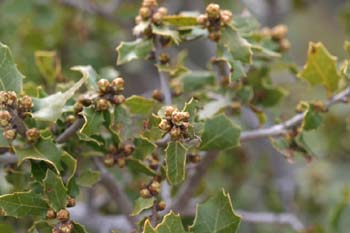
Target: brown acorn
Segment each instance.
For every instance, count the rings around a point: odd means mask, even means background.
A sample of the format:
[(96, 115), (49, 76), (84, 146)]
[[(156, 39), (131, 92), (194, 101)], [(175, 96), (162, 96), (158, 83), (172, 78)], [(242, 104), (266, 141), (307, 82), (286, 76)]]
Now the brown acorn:
[(36, 142), (40, 137), (40, 131), (36, 128), (32, 128), (30, 129), (29, 129), (25, 132), (27, 140), (31, 142)]
[(171, 126), (171, 124), (167, 121), (169, 120), (163, 119), (162, 119), (158, 126), (159, 128), (165, 131), (166, 131), (170, 130)]
[(150, 198), (152, 196), (150, 191), (146, 188), (144, 188), (140, 190), (140, 196), (143, 198)]
[(17, 101), (17, 94), (13, 91), (8, 91), (10, 92), (6, 92), (7, 97), (6, 104), (6, 105), (11, 106), (13, 106)]
[(152, 94), (152, 98), (160, 102), (163, 102), (164, 98), (164, 95), (160, 90), (156, 89), (154, 90), (153, 90)]
[(76, 204), (76, 200), (74, 198), (70, 197), (68, 197), (67, 202), (67, 207), (74, 207)]
[(152, 181), (152, 182), (149, 186), (149, 191), (154, 195), (159, 193), (160, 191), (160, 183), (157, 181)]
[(111, 167), (115, 164), (115, 160), (113, 155), (111, 154), (107, 154), (104, 158), (104, 164), (105, 166), (110, 168)]
[(200, 15), (197, 17), (197, 23), (203, 26), (207, 26), (206, 25), (208, 21), (208, 19), (207, 15), (202, 15), (204, 14)]
[(206, 9), (206, 12), (208, 16), (208, 18), (216, 19), (220, 17), (220, 6), (217, 4), (212, 3), (208, 5)]
[(0, 111), (0, 126), (3, 127), (7, 127), (9, 125), (11, 118), (12, 118), (10, 113), (8, 111), (4, 110), (2, 111)]
[(110, 106), (110, 102), (107, 100), (103, 98), (100, 98), (96, 100), (96, 110), (99, 111), (104, 111), (108, 110)]
[(3, 136), (6, 140), (11, 141), (15, 139), (17, 134), (16, 130), (14, 129), (8, 129), (4, 131), (3, 132)]
[(175, 139), (179, 139), (181, 135), (181, 129), (178, 127), (173, 127), (170, 131), (171, 138), (177, 140)]
[(165, 7), (159, 7), (157, 11), (158, 12), (163, 16), (166, 16), (168, 13), (168, 9)]
[(177, 110), (175, 107), (171, 106), (167, 106), (165, 109), (165, 116), (169, 119), (171, 119), (173, 112)]
[(119, 157), (116, 159), (116, 163), (119, 168), (124, 168), (126, 164), (126, 162), (125, 157)]
[(69, 211), (65, 209), (62, 209), (58, 211), (57, 214), (57, 219), (62, 222), (65, 222), (69, 220), (70, 216), (70, 215)]
[(151, 11), (149, 7), (141, 7), (139, 10), (139, 14), (143, 20), (145, 20), (149, 19), (149, 18), (151, 15)]
[(142, 6), (144, 7), (148, 7), (149, 8), (158, 6), (158, 4), (157, 0), (143, 0)]
[(106, 79), (100, 79), (97, 83), (99, 90), (102, 93), (107, 93), (109, 90), (110, 86), (110, 82)]
[(75, 120), (76, 119), (75, 116), (70, 114), (70, 116), (69, 114), (66, 118), (66, 124), (71, 125)]
[(111, 82), (111, 86), (114, 91), (117, 92), (122, 92), (124, 89), (125, 82), (123, 78), (119, 77), (117, 78), (116, 78)]
[(135, 146), (134, 145), (130, 143), (126, 143), (123, 148), (124, 154), (128, 156), (129, 155), (133, 153), (135, 149)]
[(79, 112), (83, 111), (83, 107), (84, 107), (82, 103), (78, 102), (77, 101), (74, 105), (74, 111), (75, 113), (79, 113)]
[(287, 26), (281, 24), (279, 25), (278, 25), (272, 28), (271, 32), (271, 36), (274, 40), (278, 40), (279, 41), (283, 39), (287, 36), (288, 30)]
[(71, 233), (74, 227), (73, 223), (69, 221), (67, 222), (60, 223), (60, 225), (58, 227), (59, 233)]
[(152, 22), (157, 25), (160, 25), (161, 24), (163, 19), (163, 15), (159, 12), (155, 12), (157, 13), (153, 14), (152, 18)]
[(165, 201), (160, 201), (157, 205), (156, 207), (157, 211), (162, 211), (166, 208), (166, 204)]
[(220, 12), (220, 16), (221, 22), (225, 25), (229, 25), (227, 24), (231, 23), (232, 19), (232, 12), (227, 10), (224, 10)]
[(31, 110), (33, 106), (33, 102), (31, 97), (27, 95), (26, 95), (22, 97), (19, 102), (19, 107), (25, 110), (25, 111), (29, 111)]
[(50, 209), (48, 209), (47, 212), (46, 217), (49, 219), (55, 219), (56, 218), (56, 214), (54, 210)]

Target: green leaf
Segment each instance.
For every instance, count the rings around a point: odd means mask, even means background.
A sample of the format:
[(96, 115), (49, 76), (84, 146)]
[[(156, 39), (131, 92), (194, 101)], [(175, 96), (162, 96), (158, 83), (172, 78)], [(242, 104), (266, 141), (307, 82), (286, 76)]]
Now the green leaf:
[(131, 61), (137, 59), (144, 59), (148, 57), (153, 48), (153, 44), (151, 40), (148, 40), (138, 39), (132, 42), (121, 42), (119, 46), (116, 49), (118, 53), (117, 65), (119, 65), (130, 62)]
[(167, 147), (165, 153), (166, 151), (166, 175), (168, 180), (170, 184), (178, 184), (182, 182), (185, 178), (185, 174), (186, 156), (187, 149), (179, 142), (170, 142)]
[(154, 100), (145, 98), (141, 96), (138, 96), (134, 95), (126, 99), (125, 104), (129, 109), (131, 113), (135, 114), (146, 115), (150, 114), (151, 113), (153, 108), (156, 103)]
[(77, 160), (71, 156), (71, 155), (66, 152), (64, 152), (61, 158), (62, 161), (65, 166), (65, 171), (66, 183), (69, 184), (69, 183), (73, 178), (76, 172), (77, 168)]
[(48, 168), (44, 182), (44, 186), (45, 192), (48, 198), (49, 203), (53, 210), (58, 211), (65, 208), (66, 207), (67, 195), (67, 191), (64, 185), (61, 177), (57, 175), (49, 169)]
[[(83, 76), (83, 79), (87, 80), (87, 85), (90, 90), (97, 90), (98, 88), (97, 83), (100, 77), (99, 76), (93, 68), (92, 66), (88, 65), (86, 66), (75, 66), (71, 68), (71, 70), (80, 72)], [(116, 77), (115, 75), (114, 79)]]
[(154, 203), (154, 198), (144, 198), (140, 197), (135, 201), (133, 210), (132, 211), (131, 216), (135, 216), (139, 214), (143, 211), (152, 207)]
[(12, 233), (14, 232), (12, 226), (8, 224), (0, 224), (0, 232), (3, 233)]
[(60, 165), (61, 159), (62, 151), (56, 147), (56, 144), (49, 140), (40, 140), (39, 142), (35, 144), (25, 145), (21, 147), (19, 146), (15, 146), (14, 149), (19, 161), (18, 162), (19, 166), (24, 160), (31, 159), (36, 160), (43, 161), (48, 163), (54, 167), (58, 174), (62, 168), (61, 163)]
[(41, 181), (45, 178), (47, 171), (49, 167), (49, 165), (43, 161), (36, 161), (32, 160), (31, 163), (31, 172), (33, 176), (36, 180)]
[(99, 130), (103, 125), (104, 119), (103, 112), (99, 111), (97, 111), (94, 109), (90, 107), (91, 108), (84, 108), (83, 114), (82, 114), (85, 120), (84, 124), (80, 130), (79, 133), (84, 134), (87, 136), (98, 135), (100, 134), (100, 130)]
[(197, 24), (197, 18), (193, 16), (179, 15), (169, 15), (163, 17), (163, 22), (171, 25), (177, 27), (185, 27), (196, 26)]
[(55, 80), (61, 73), (61, 64), (56, 52), (54, 51), (36, 51), (34, 55), (35, 55), (35, 61), (40, 73), (45, 79), (48, 85), (52, 86), (55, 82)]
[(12, 54), (8, 46), (0, 42), (0, 91), (14, 91), (17, 93), (21, 93), (22, 91), (22, 84), (24, 76), (23, 76), (17, 68), (17, 66), (14, 61)]
[(223, 28), (220, 43), (222, 43), (229, 51), (234, 59), (237, 60), (241, 61), (242, 63), (246, 63), (251, 64), (252, 62), (252, 55), (253, 55), (252, 51), (251, 46), (248, 41), (241, 37), (238, 31), (231, 25)]
[(78, 185), (85, 187), (91, 187), (95, 184), (100, 180), (100, 174), (98, 171), (90, 170), (92, 169), (88, 169), (83, 171), (82, 172), (79, 177), (77, 177), (76, 181)]
[(73, 223), (74, 226), (72, 232), (70, 233), (88, 233), (88, 232), (84, 226), (78, 223), (74, 222)]
[(10, 145), (7, 140), (3, 137), (3, 129), (0, 128), (0, 147), (2, 147), (6, 148), (10, 147)]
[(201, 137), (202, 140), (200, 148), (202, 150), (223, 150), (239, 146), (240, 142), (239, 140), (240, 132), (240, 128), (234, 124), (233, 124), (231, 120), (224, 115), (220, 114), (206, 121), (204, 126), (204, 130)]
[[(81, 79), (65, 92), (58, 92), (54, 94), (41, 99), (37, 98), (33, 98), (34, 107), (33, 110), (33, 117), (39, 120), (48, 121), (56, 121), (60, 116), (66, 103), (85, 82), (87, 78), (87, 76), (83, 76)], [(76, 66), (71, 69), (76, 69)]]
[(147, 155), (151, 155), (155, 149), (156, 147), (156, 145), (150, 141), (148, 139), (141, 136), (140, 137), (136, 137), (134, 140), (135, 149), (132, 155), (136, 158), (139, 159), (143, 160)]
[(48, 209), (49, 208), (48, 204), (44, 201), (42, 197), (36, 194), (28, 192), (20, 192), (16, 193), (10, 194), (0, 196), (0, 208), (5, 216), (10, 216), (18, 218), (26, 217), (30, 216), (39, 217), (45, 217)]
[(134, 172), (136, 174), (142, 173), (151, 176), (156, 176), (157, 174), (157, 173), (141, 161), (137, 159), (129, 158), (126, 160), (128, 168)]
[(338, 83), (340, 79), (340, 76), (337, 71), (337, 58), (329, 53), (322, 43), (316, 43), (310, 42), (309, 45), (307, 62), (304, 67), (303, 71), (298, 73), (298, 77), (307, 81), (312, 85), (321, 84), (329, 91), (332, 92), (336, 91), (338, 88)]
[(144, 223), (143, 232), (144, 233), (157, 233), (157, 232), (152, 226), (148, 218)]
[(41, 220), (43, 221), (38, 221), (34, 222), (34, 224), (30, 227), (32, 228), (28, 229), (28, 233), (52, 233), (52, 229), (53, 227), (46, 221)]
[(311, 103), (311, 105), (307, 103), (307, 111), (306, 109), (304, 120), (303, 118), (302, 129), (303, 129), (307, 131), (311, 130), (316, 129), (321, 125), (322, 121), (322, 116), (319, 112), (315, 110), (315, 108)]
[(163, 217), (163, 219), (161, 223), (157, 225), (156, 230), (157, 233), (185, 233), (185, 232), (181, 219), (180, 215), (175, 215), (171, 210), (170, 213), (169, 213)]
[(185, 106), (184, 106), (182, 111), (185, 112), (189, 112), (190, 116), (189, 122), (193, 122), (195, 120), (197, 112), (198, 104), (198, 100), (197, 100), (193, 98), (192, 98), (187, 102), (185, 104)]
[(234, 213), (234, 212), (229, 194), (223, 191), (212, 197), (202, 204), (198, 204), (197, 206), (195, 219), (193, 224), (190, 228), (190, 233), (235, 233), (239, 227), (241, 221), (239, 216)]
[(215, 96), (215, 98), (216, 99), (205, 104), (201, 110), (199, 112), (199, 119), (205, 119), (213, 117), (216, 114), (222, 109), (223, 109), (231, 105), (232, 103), (232, 101), (228, 98), (224, 96), (219, 95)]
[(183, 81), (184, 91), (186, 92), (196, 90), (200, 90), (206, 86), (209, 85), (214, 85), (215, 83), (215, 76), (212, 72), (204, 71), (192, 71), (188, 73), (183, 75), (182, 79)]
[(181, 39), (178, 31), (177, 30), (173, 30), (169, 28), (170, 27), (164, 25), (162, 26), (157, 26), (153, 24), (152, 25), (152, 32), (157, 35), (163, 36), (171, 38), (171, 39), (177, 46), (180, 43)]

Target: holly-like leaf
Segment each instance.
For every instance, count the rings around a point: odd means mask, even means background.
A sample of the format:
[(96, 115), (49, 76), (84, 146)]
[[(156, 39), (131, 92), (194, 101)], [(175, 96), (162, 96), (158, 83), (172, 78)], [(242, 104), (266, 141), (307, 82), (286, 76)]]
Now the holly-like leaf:
[(224, 96), (218, 95), (216, 97), (215, 95), (215, 100), (211, 101), (204, 105), (202, 109), (199, 112), (199, 119), (207, 119), (212, 117), (220, 111), (220, 110), (225, 108), (231, 105), (232, 103), (232, 101), (228, 98)]
[(28, 233), (52, 233), (52, 228), (54, 227), (47, 222), (49, 221), (40, 220), (42, 221), (37, 221), (28, 229)]
[(129, 108), (130, 112), (134, 114), (147, 115), (151, 113), (153, 108), (156, 103), (154, 100), (145, 98), (141, 96), (138, 96), (134, 95), (126, 99), (125, 104)]
[(152, 226), (148, 218), (144, 223), (143, 232), (144, 233), (157, 233), (157, 232)]
[(12, 226), (8, 224), (0, 224), (0, 232), (5, 233), (12, 233), (14, 232)]
[(5, 216), (10, 216), (18, 218), (31, 216), (38, 217), (45, 217), (48, 209), (49, 208), (48, 204), (44, 201), (42, 197), (36, 194), (28, 192), (19, 192), (17, 193), (9, 194), (0, 196), (0, 209)]
[(152, 207), (154, 203), (154, 198), (144, 198), (140, 197), (136, 200), (135, 201), (134, 206), (131, 215), (134, 216), (135, 216), (139, 214), (143, 211)]
[(90, 108), (85, 108), (82, 115), (83, 115), (84, 119), (85, 119), (84, 124), (80, 130), (79, 133), (86, 135), (86, 136), (99, 135), (100, 133), (99, 129), (102, 127), (104, 120), (103, 112), (99, 111), (94, 110), (96, 109)]
[(153, 48), (153, 44), (151, 40), (137, 39), (137, 40), (130, 42), (121, 42), (119, 46), (116, 49), (118, 53), (117, 65), (119, 65), (130, 62), (131, 61), (137, 59), (144, 59), (149, 55)]
[(168, 180), (170, 184), (178, 184), (182, 182), (185, 178), (185, 174), (186, 156), (187, 149), (184, 146), (184, 145), (179, 142), (170, 142), (167, 147), (166, 150), (166, 175)]
[(241, 61), (242, 63), (246, 63), (251, 64), (252, 62), (252, 57), (253, 53), (251, 47), (251, 46), (248, 41), (243, 38), (235, 28), (231, 25), (230, 25), (223, 28), (220, 43), (222, 43), (229, 51), (234, 59), (237, 60)]
[(22, 146), (14, 146), (15, 153), (17, 156), (19, 161), (17, 162), (20, 164), (25, 160), (30, 159), (42, 161), (49, 163), (51, 165), (56, 169), (57, 173), (62, 169), (61, 162), (60, 164), (61, 160), (62, 151), (56, 147), (56, 144), (49, 140), (40, 140), (38, 143), (34, 144), (30, 144)]
[(190, 116), (189, 122), (193, 122), (196, 117), (198, 104), (198, 100), (197, 100), (193, 98), (191, 98), (190, 101), (186, 102), (184, 107), (182, 111), (185, 112), (189, 112)]
[(303, 121), (302, 128), (303, 129), (307, 131), (311, 130), (316, 129), (321, 125), (322, 121), (322, 116), (315, 108), (312, 104), (307, 104), (307, 109), (305, 113), (305, 116)]
[(152, 25), (152, 32), (157, 35), (168, 37), (176, 44), (178, 45), (180, 43), (181, 39), (178, 31), (177, 30), (173, 30), (167, 26), (163, 25), (164, 26), (157, 26), (153, 24)]
[(135, 149), (132, 155), (136, 158), (141, 160), (145, 158), (147, 155), (151, 155), (155, 149), (156, 147), (156, 145), (150, 141), (148, 139), (141, 136), (140, 137), (136, 137), (134, 140)]
[(190, 233), (235, 233), (239, 227), (240, 221), (240, 217), (234, 213), (234, 212), (229, 194), (223, 191), (214, 196), (210, 198), (205, 202), (201, 204), (197, 205), (196, 214), (194, 222), (192, 226), (190, 226)]
[(24, 76), (20, 72), (17, 68), (17, 66), (14, 61), (12, 54), (8, 46), (0, 42), (0, 91), (14, 91), (17, 93), (21, 93), (22, 91), (22, 84)]
[[(44, 98), (38, 99), (40, 98), (33, 98), (34, 105), (33, 112), (33, 117), (39, 120), (48, 121), (56, 121), (60, 116), (66, 103), (69, 99), (73, 97), (73, 96), (80, 87), (84, 84), (88, 77), (84, 75), (81, 79), (65, 92), (58, 92), (52, 95), (50, 95)], [(78, 68), (74, 67), (71, 69), (75, 70)]]
[(240, 144), (239, 138), (240, 134), (240, 128), (224, 115), (220, 114), (206, 121), (204, 126), (204, 130), (201, 137), (202, 141), (201, 144), (200, 149), (205, 150), (223, 150), (235, 147)]
[(308, 58), (303, 70), (298, 73), (298, 77), (308, 81), (311, 85), (322, 84), (328, 91), (333, 92), (338, 89), (338, 83), (340, 79), (340, 75), (338, 74), (337, 67), (337, 57), (330, 54), (321, 42), (316, 43), (310, 42), (308, 50)]
[[(87, 80), (87, 84), (88, 88), (92, 90), (96, 90), (98, 89), (97, 82), (100, 78), (99, 76), (93, 68), (92, 66), (89, 65), (85, 66), (75, 66), (70, 69), (81, 73), (83, 75), (83, 79)], [(115, 75), (114, 78), (116, 77)]]
[(61, 177), (57, 175), (49, 169), (48, 168), (44, 182), (44, 186), (45, 192), (48, 198), (49, 202), (50, 205), (53, 210), (58, 211), (65, 208), (66, 207), (67, 195), (67, 191), (64, 185)]
[(157, 233), (185, 233), (185, 232), (181, 219), (180, 215), (177, 215), (170, 211), (171, 212), (164, 216), (162, 222), (157, 225), (156, 230)]
[(126, 160), (128, 168), (136, 174), (142, 173), (149, 176), (156, 176), (157, 174), (157, 173), (141, 161), (137, 159), (129, 158)]
[(74, 225), (72, 232), (70, 233), (88, 233), (88, 232), (84, 226), (80, 224), (73, 221), (73, 227)]
[(47, 84), (51, 86), (55, 83), (55, 79), (61, 74), (61, 64), (56, 52), (54, 51), (36, 51), (35, 54), (35, 61), (40, 73), (44, 78)]
[(69, 183), (73, 178), (76, 172), (77, 168), (77, 160), (71, 156), (71, 155), (66, 152), (64, 152), (61, 158), (62, 161), (66, 169), (65, 170), (66, 183), (69, 184)]
[(181, 15), (169, 15), (163, 17), (163, 22), (169, 24), (173, 26), (182, 28), (185, 27), (187, 28), (192, 26), (196, 26), (197, 24), (197, 18), (193, 16)]
[(85, 187), (91, 187), (97, 183), (100, 179), (100, 174), (98, 171), (90, 170), (92, 169), (88, 169), (83, 171), (82, 172), (77, 178), (76, 181), (78, 185)]
[(213, 85), (215, 84), (215, 76), (212, 72), (202, 71), (193, 71), (186, 74), (184, 74), (182, 78), (184, 89), (185, 92), (196, 90), (200, 90), (206, 86)]

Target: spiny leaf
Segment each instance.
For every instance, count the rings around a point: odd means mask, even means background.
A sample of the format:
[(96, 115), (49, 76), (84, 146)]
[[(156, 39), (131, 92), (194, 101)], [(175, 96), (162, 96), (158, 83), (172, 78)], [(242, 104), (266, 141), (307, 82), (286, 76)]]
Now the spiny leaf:
[(222, 114), (214, 117), (206, 121), (204, 127), (204, 131), (201, 137), (202, 141), (200, 149), (205, 150), (212, 150), (216, 149), (219, 150), (223, 150), (235, 147), (240, 144), (239, 138), (240, 134), (240, 128), (234, 124), (233, 124), (231, 120), (226, 117), (226, 116)]
[(72, 98), (76, 91), (84, 84), (88, 77), (87, 76), (83, 76), (78, 82), (74, 84), (71, 88), (64, 92), (58, 92), (54, 94), (41, 99), (37, 98), (33, 98), (34, 106), (33, 113), (33, 117), (39, 120), (48, 121), (56, 121), (60, 116), (67, 101), (71, 98)]
[(340, 76), (337, 71), (337, 57), (330, 54), (321, 42), (316, 43), (310, 42), (309, 45), (307, 62), (304, 67), (303, 71), (298, 73), (298, 77), (308, 81), (311, 85), (322, 84), (328, 91), (333, 92), (338, 89), (338, 83), (340, 79)]
[(142, 173), (147, 175), (150, 176), (156, 176), (157, 174), (157, 173), (141, 161), (137, 159), (129, 158), (126, 160), (128, 168), (136, 174)]
[(202, 204), (198, 204), (197, 206), (195, 219), (193, 224), (190, 228), (190, 233), (235, 233), (239, 227), (240, 221), (240, 217), (234, 213), (231, 201), (229, 194), (222, 190), (223, 191), (214, 196), (210, 198)]
[(64, 185), (61, 177), (57, 175), (49, 169), (48, 169), (44, 180), (44, 184), (45, 192), (48, 198), (50, 206), (51, 206), (53, 210), (58, 211), (66, 207), (67, 193), (67, 191)]
[(157, 233), (185, 233), (185, 232), (181, 219), (180, 215), (177, 215), (170, 211), (171, 212), (164, 216), (162, 222), (157, 225), (156, 230)]
[(131, 61), (137, 59), (144, 59), (149, 55), (152, 50), (153, 46), (153, 44), (151, 40), (137, 39), (137, 40), (130, 42), (121, 42), (119, 46), (115, 49), (118, 53), (117, 65), (119, 65), (130, 62)]
[(134, 207), (131, 214), (133, 216), (135, 216), (139, 214), (144, 210), (148, 209), (152, 207), (154, 203), (154, 198), (144, 198), (140, 197), (135, 201), (134, 206)]
[(72, 232), (70, 233), (88, 233), (88, 232), (85, 227), (85, 226), (82, 225), (78, 223), (74, 222), (73, 223), (73, 227), (74, 225)]
[(181, 40), (180, 36), (178, 31), (170, 29), (169, 27), (164, 25), (162, 26), (157, 26), (153, 24), (152, 25), (152, 32), (157, 35), (168, 37), (176, 44), (179, 44)]
[(140, 137), (136, 137), (134, 140), (135, 149), (132, 155), (134, 157), (138, 159), (144, 159), (147, 155), (151, 155), (154, 150), (155, 150), (156, 147), (157, 146), (146, 138), (141, 136)]
[(182, 79), (184, 87), (184, 91), (186, 92), (196, 90), (200, 90), (206, 86), (214, 85), (215, 83), (215, 76), (212, 72), (202, 71), (193, 71), (188, 73), (187, 73), (182, 76)]
[(42, 221), (38, 221), (34, 222), (32, 226), (28, 229), (28, 233), (52, 233), (52, 230), (53, 226), (52, 226), (47, 222), (49, 221), (40, 220)]
[(148, 218), (144, 223), (143, 232), (144, 233), (157, 233), (157, 232), (152, 226)]
[(91, 108), (85, 108), (82, 115), (83, 115), (84, 119), (85, 119), (83, 127), (80, 129), (79, 133), (84, 134), (87, 136), (91, 136), (94, 135), (99, 134), (99, 130), (102, 125), (104, 121), (103, 112), (99, 111), (97, 111), (94, 109), (90, 107)]
[(80, 72), (83, 75), (83, 79), (87, 80), (87, 84), (88, 88), (92, 90), (96, 90), (98, 89), (97, 82), (99, 80), (99, 76), (93, 68), (92, 66), (88, 65), (86, 66), (75, 66), (71, 68), (71, 70)]
[(18, 163), (20, 164), (25, 160), (30, 159), (43, 161), (48, 163), (52, 165), (56, 170), (59, 174), (60, 169), (62, 171), (61, 160), (62, 151), (56, 147), (56, 144), (49, 140), (40, 140), (38, 143), (29, 145), (21, 146), (14, 146), (15, 153), (19, 159)]
[(185, 179), (185, 175), (186, 155), (187, 149), (179, 142), (170, 142), (167, 147), (166, 150), (166, 172), (167, 178), (170, 184), (177, 184), (181, 182)]
[(19, 192), (17, 193), (9, 194), (0, 196), (0, 208), (5, 216), (10, 216), (18, 218), (32, 216), (45, 217), (48, 209), (48, 204), (44, 201), (42, 197), (36, 194), (28, 192)]
[(12, 54), (8, 46), (0, 42), (0, 91), (14, 91), (17, 93), (21, 93), (22, 91), (22, 84), (24, 76), (20, 72), (17, 68), (17, 66), (14, 61)]

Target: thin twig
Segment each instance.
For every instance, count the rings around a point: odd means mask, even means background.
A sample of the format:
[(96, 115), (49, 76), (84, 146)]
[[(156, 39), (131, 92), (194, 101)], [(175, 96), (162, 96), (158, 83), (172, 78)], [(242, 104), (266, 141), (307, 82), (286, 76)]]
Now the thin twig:
[(106, 188), (113, 199), (117, 204), (123, 214), (125, 215), (129, 222), (131, 226), (135, 226), (135, 218), (133, 218), (130, 214), (132, 210), (132, 205), (125, 192), (121, 189), (116, 181), (115, 177), (108, 172), (107, 170), (99, 160), (98, 158), (94, 158), (94, 162), (97, 168), (100, 171), (101, 175), (101, 179), (100, 181), (102, 185)]
[(56, 143), (60, 144), (65, 142), (80, 129), (83, 125), (85, 121), (84, 122), (84, 118), (80, 117), (82, 118), (79, 118), (71, 125), (61, 134), (56, 138)]

